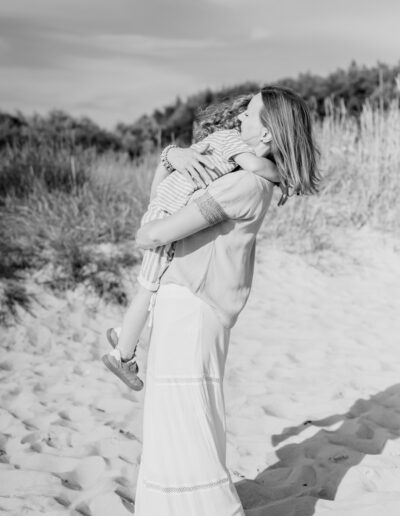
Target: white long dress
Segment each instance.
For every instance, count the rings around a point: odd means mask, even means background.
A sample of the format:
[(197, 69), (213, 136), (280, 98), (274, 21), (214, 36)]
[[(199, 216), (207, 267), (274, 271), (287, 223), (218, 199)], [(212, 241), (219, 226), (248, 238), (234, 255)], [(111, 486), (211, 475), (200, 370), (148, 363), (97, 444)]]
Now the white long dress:
[(226, 429), (223, 378), (229, 343), (230, 330), (223, 327), (212, 308), (185, 287), (172, 284), (160, 286), (154, 310), (153, 326), (149, 349), (145, 387), (143, 431), (143, 446), (135, 499), (135, 516), (245, 516), (244, 511), (226, 465)]

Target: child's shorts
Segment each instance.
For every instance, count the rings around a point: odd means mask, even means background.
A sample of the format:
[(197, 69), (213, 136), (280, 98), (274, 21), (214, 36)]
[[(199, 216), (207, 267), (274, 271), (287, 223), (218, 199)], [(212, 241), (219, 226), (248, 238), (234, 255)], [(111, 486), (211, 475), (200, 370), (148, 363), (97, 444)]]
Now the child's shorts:
[(174, 253), (174, 244), (169, 244), (152, 249), (146, 250), (144, 253), (140, 271), (138, 278), (138, 282), (146, 289), (154, 292), (158, 290), (161, 278), (167, 269)]

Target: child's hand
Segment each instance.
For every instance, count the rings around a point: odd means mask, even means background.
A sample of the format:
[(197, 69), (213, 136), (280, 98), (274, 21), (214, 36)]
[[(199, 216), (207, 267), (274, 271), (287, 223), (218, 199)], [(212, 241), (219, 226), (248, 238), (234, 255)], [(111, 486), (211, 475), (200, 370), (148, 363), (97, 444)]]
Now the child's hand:
[(207, 172), (205, 166), (210, 169), (214, 169), (214, 166), (210, 157), (204, 154), (210, 145), (205, 143), (199, 152), (189, 148), (171, 148), (168, 152), (168, 161), (170, 162), (174, 169), (188, 177), (198, 188), (205, 188), (211, 181), (211, 179)]

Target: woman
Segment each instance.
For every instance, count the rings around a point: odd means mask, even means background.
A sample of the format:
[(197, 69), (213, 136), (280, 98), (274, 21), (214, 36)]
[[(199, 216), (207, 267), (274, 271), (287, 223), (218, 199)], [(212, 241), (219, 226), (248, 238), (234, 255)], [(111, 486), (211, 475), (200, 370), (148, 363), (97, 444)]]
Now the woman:
[[(226, 466), (226, 431), (223, 386), (224, 371), (228, 350), (230, 329), (235, 323), (248, 298), (253, 274), (256, 235), (271, 201), (273, 183), (249, 172), (241, 171), (222, 177), (196, 193), (191, 203), (166, 219), (145, 224), (137, 233), (137, 244), (145, 249), (177, 241), (174, 258), (162, 279), (155, 305), (147, 365), (143, 429), (143, 447), (136, 494), (135, 516), (244, 516), (244, 511)], [(242, 139), (255, 146), (265, 141), (266, 128), (272, 136), (272, 143), (263, 143), (262, 155), (273, 153), (280, 179), (298, 193), (310, 193), (316, 190), (315, 149), (312, 139), (310, 118), (306, 105), (298, 96), (287, 90), (276, 88), (266, 88), (252, 98), (246, 112), (240, 115)], [(201, 170), (201, 155), (188, 149), (171, 149), (167, 157), (175, 169), (195, 175)], [(156, 185), (163, 177), (163, 169), (159, 168), (155, 180)]]

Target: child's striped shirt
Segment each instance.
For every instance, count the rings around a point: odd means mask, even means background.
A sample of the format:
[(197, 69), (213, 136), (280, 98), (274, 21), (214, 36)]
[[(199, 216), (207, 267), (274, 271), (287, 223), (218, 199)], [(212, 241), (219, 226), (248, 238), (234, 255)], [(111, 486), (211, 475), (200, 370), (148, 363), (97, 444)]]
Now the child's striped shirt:
[[(202, 149), (205, 143), (210, 144), (206, 154), (212, 159), (215, 169), (205, 168), (212, 181), (234, 170), (238, 166), (233, 159), (236, 155), (247, 152), (254, 154), (254, 150), (242, 140), (240, 133), (236, 130), (222, 130), (216, 131), (205, 138), (202, 141), (192, 145), (191, 148), (198, 151)], [(194, 192), (197, 189), (193, 182), (180, 173), (175, 171), (162, 181), (158, 187), (156, 195), (151, 204), (155, 204), (161, 209), (169, 213), (173, 213), (186, 205), (190, 197)]]

